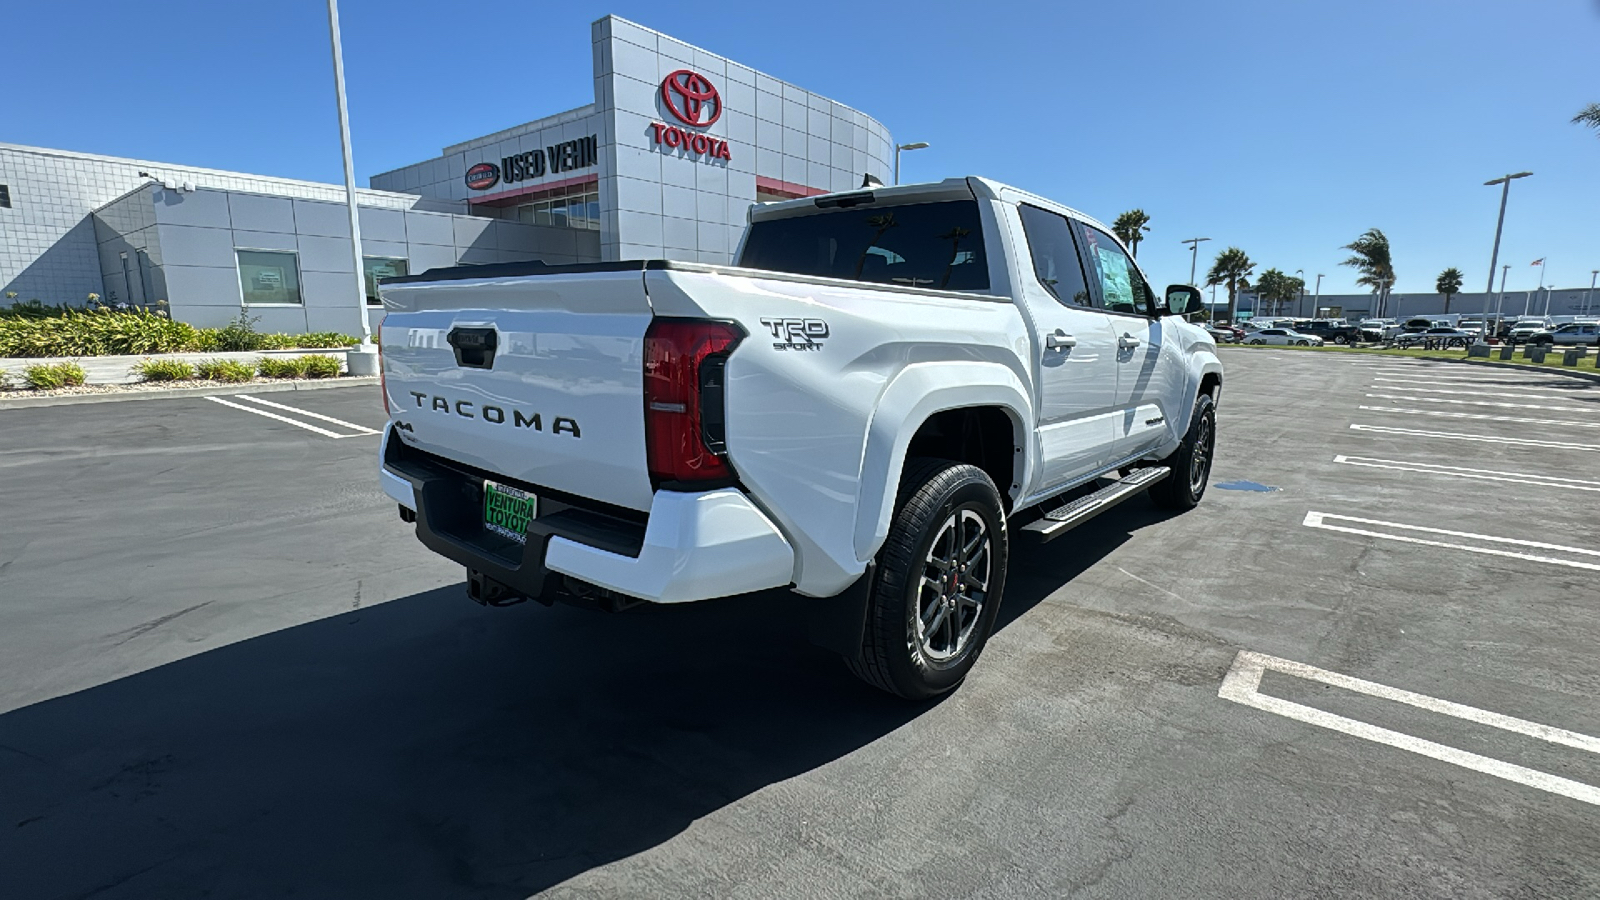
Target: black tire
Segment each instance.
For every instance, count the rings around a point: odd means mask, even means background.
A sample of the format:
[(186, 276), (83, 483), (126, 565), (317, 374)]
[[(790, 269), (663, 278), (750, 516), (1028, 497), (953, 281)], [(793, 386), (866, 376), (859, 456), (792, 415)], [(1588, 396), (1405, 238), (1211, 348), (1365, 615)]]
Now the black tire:
[(1253, 339), (1248, 342), (1252, 345), (1264, 345), (1265, 341), (1261, 339)]
[(1309, 341), (1305, 340), (1299, 340), (1295, 342), (1296, 346), (1309, 346)]
[[(846, 660), (852, 672), (873, 686), (913, 701), (926, 700), (957, 688), (976, 662), (992, 630), (1003, 594), (1008, 554), (1008, 531), (999, 493), (986, 473), (974, 466), (942, 459), (909, 459), (900, 482), (896, 511), (886, 541), (878, 554), (874, 582), (870, 590), (864, 638), (859, 658)], [(968, 558), (955, 551), (956, 543), (973, 543), (965, 536), (976, 534), (986, 542)], [(933, 562), (949, 548), (956, 572)], [(945, 588), (929, 588), (926, 583), (930, 571)], [(969, 512), (984, 525), (981, 534), (973, 530)], [(918, 618), (934, 625), (925, 633), (913, 623)], [(984, 569), (984, 590), (976, 589), (978, 569)], [(956, 537), (946, 544), (953, 519)], [(961, 607), (977, 599), (977, 606)]]
[(1350, 343), (1351, 339), (1344, 335), (1338, 335), (1334, 337), (1334, 343), (1341, 345), (1345, 345)]
[(1159, 463), (1172, 468), (1172, 474), (1148, 490), (1152, 500), (1160, 507), (1182, 511), (1194, 508), (1203, 496), (1207, 486), (1215, 449), (1215, 408), (1212, 395), (1200, 394), (1196, 402), (1189, 430), (1178, 450)]

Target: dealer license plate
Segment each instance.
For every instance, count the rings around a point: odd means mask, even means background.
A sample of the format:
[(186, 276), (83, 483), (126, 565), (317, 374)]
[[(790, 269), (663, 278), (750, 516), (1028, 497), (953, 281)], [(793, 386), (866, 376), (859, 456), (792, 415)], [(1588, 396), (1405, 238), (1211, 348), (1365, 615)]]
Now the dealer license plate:
[(536, 515), (536, 496), (517, 488), (484, 480), (484, 524), (486, 529), (525, 545), (528, 524)]

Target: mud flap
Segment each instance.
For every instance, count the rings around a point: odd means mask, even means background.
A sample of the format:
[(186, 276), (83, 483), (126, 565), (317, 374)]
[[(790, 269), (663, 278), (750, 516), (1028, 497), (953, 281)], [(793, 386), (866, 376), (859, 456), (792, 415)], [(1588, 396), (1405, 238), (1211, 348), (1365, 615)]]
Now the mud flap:
[(869, 563), (863, 575), (841, 593), (832, 597), (813, 599), (809, 605), (808, 638), (815, 645), (835, 652), (851, 660), (858, 659), (862, 651), (868, 608), (877, 565)]

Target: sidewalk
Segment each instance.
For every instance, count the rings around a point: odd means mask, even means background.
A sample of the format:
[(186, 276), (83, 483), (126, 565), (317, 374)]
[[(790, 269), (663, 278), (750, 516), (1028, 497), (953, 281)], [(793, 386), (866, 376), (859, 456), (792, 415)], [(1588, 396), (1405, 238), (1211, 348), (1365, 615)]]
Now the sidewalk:
[(292, 358), (308, 355), (321, 354), (337, 356), (344, 367), (345, 347), (321, 350), (251, 351), (241, 352), (181, 353), (138, 355), (20, 358), (0, 358), (0, 372), (12, 376), (14, 382), (19, 381), (23, 370), (30, 365), (61, 362), (76, 362), (85, 370), (87, 377), (86, 384), (127, 384), (142, 381), (141, 377), (132, 373), (132, 368), (144, 359), (157, 358), (195, 362), (214, 359), (244, 361), (253, 365), (263, 357)]

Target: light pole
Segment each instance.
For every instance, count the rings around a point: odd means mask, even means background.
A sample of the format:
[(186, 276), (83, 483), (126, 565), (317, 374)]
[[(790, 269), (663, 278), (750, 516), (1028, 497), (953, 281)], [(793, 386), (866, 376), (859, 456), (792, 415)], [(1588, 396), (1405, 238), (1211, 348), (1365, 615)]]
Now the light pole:
[[(1544, 290), (1544, 280), (1547, 269), (1547, 257), (1539, 259), (1538, 264), (1540, 271), (1540, 275), (1538, 285), (1535, 290), (1536, 293)], [(1549, 314), (1550, 298), (1548, 292), (1543, 313), (1547, 317)]]
[(1507, 275), (1511, 267), (1508, 263), (1507, 265), (1502, 266), (1502, 275), (1500, 289), (1496, 298), (1496, 310), (1495, 315), (1497, 332), (1500, 327), (1502, 322), (1502, 316), (1504, 289)]
[(1325, 275), (1319, 272), (1316, 277), (1317, 279), (1315, 289), (1315, 294), (1313, 304), (1313, 318), (1315, 318), (1320, 308), (1320, 283)]
[(1600, 277), (1600, 270), (1592, 270), (1591, 277), (1591, 285), (1585, 296), (1584, 307), (1585, 315), (1590, 311), (1597, 277)]
[(926, 148), (930, 146), (927, 142), (913, 142), (915, 143), (900, 144), (896, 145), (895, 149), (894, 172), (894, 183), (898, 186), (900, 177), (900, 155), (902, 151), (908, 151), (922, 149)]
[(1529, 176), (1534, 173), (1525, 171), (1514, 174), (1509, 174), (1503, 177), (1485, 182), (1485, 186), (1503, 185), (1502, 198), (1499, 213), (1489, 272), (1488, 284), (1486, 290), (1493, 291), (1493, 271), (1496, 266), (1510, 184), (1512, 180)]
[(1191, 262), (1191, 278), (1189, 284), (1192, 286), (1198, 287), (1195, 281), (1196, 275), (1197, 251), (1198, 243), (1212, 240), (1207, 237), (1198, 237), (1196, 238), (1183, 240), (1179, 243), (1190, 245), (1192, 253)]
[[(355, 291), (362, 341), (359, 352), (351, 355), (351, 374), (376, 375), (377, 358), (372, 344), (366, 297), (357, 200), (344, 77), (339, 22), (336, 0), (328, 0), (328, 7), (338, 118), (342, 148), (347, 204), (354, 271)], [(355, 363), (359, 355), (361, 362)]]
[[(1296, 272), (1298, 279), (1296, 310), (1298, 314), (1303, 312), (1304, 286), (1304, 274), (1303, 269), (1297, 269)], [(1315, 318), (1314, 314), (1309, 318)]]

